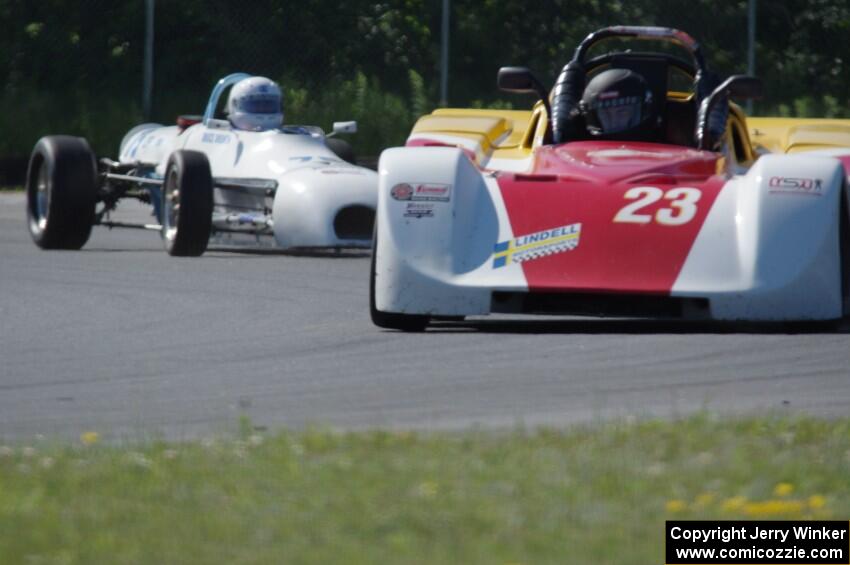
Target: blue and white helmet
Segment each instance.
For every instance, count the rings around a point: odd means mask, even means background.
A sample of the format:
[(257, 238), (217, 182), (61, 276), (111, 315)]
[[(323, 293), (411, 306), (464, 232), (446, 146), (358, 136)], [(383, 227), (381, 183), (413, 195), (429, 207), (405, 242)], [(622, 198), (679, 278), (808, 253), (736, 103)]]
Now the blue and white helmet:
[(282, 97), (280, 87), (273, 81), (264, 77), (255, 76), (240, 81), (233, 86), (229, 95), (227, 106), (229, 120), (235, 128), (252, 131), (264, 131), (280, 127), (283, 121)]

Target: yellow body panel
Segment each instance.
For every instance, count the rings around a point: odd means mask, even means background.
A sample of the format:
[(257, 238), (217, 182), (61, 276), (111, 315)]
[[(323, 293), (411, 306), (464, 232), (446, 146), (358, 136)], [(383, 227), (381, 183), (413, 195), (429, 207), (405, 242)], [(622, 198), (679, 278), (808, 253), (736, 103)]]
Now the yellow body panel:
[(527, 157), (531, 151), (531, 147), (525, 148), (522, 145), (533, 111), (507, 110), (465, 109), (445, 108), (436, 110), (431, 114), (421, 117), (415, 124), (411, 134), (437, 133), (454, 137), (473, 140), (479, 145), (483, 153), (500, 158), (519, 159)]
[[(486, 126), (498, 121), (488, 129), (480, 129), (474, 130), (484, 135), (491, 146), (496, 141), (506, 132), (510, 132), (509, 136), (500, 143), (498, 147), (517, 146), (521, 139), (532, 115), (532, 111), (510, 110), (458, 109), (447, 108), (435, 110), (431, 115), (426, 116), (417, 123), (414, 128), (415, 132), (425, 118), (451, 123), (451, 129), (447, 128), (440, 131), (473, 131), (474, 127)], [(427, 128), (430, 121), (426, 120), (423, 126)], [(433, 131), (426, 129), (422, 131)]]
[(850, 147), (850, 120), (831, 119), (795, 118), (748, 118), (747, 122), (751, 140), (754, 146), (773, 153), (792, 153), (823, 149)]
[[(547, 118), (542, 106), (539, 102), (533, 110), (468, 109), (456, 108), (439, 109), (420, 118), (413, 128), (412, 135), (434, 133), (465, 140), (472, 140), (480, 149), (480, 156), (502, 159), (525, 159), (531, 155), (533, 148), (541, 145), (547, 126)], [(747, 117), (737, 105), (731, 104), (728, 144), (734, 148), (733, 156), (739, 164), (749, 166), (763, 153), (793, 153), (832, 148), (850, 148), (850, 119), (778, 118), (759, 118)]]

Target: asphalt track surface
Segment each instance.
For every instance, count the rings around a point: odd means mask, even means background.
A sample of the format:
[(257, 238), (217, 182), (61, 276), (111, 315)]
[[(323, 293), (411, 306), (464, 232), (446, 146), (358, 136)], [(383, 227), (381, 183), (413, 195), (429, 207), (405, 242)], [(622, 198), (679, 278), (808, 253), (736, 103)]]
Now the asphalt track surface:
[(212, 250), (199, 259), (168, 257), (156, 232), (98, 228), (80, 252), (39, 251), (26, 230), (22, 193), (0, 193), (0, 440), (19, 441), (34, 437), (73, 438), (88, 430), (119, 441), (161, 437), (180, 440), (232, 432), (244, 417), (260, 430), (315, 425), (352, 429), (383, 427), (426, 429), (510, 428), (515, 426), (562, 425), (632, 417), (674, 418), (699, 411), (732, 414), (779, 411), (830, 416), (850, 414), (850, 337), (846, 325), (837, 331), (824, 327), (742, 326), (583, 319), (484, 318), (461, 324), (437, 324), (422, 335), (379, 330), (370, 323), (368, 312), (368, 253), (316, 256)]

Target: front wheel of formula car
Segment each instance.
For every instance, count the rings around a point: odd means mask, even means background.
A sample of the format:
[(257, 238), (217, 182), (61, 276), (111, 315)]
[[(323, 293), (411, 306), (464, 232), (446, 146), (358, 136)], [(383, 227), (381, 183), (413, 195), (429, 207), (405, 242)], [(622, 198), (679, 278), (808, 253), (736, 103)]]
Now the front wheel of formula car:
[(421, 315), (384, 312), (377, 309), (376, 304), (376, 267), (377, 245), (377, 227), (374, 232), (373, 241), (370, 275), (370, 313), (372, 322), (377, 326), (382, 328), (399, 330), (407, 332), (419, 332), (424, 331), (429, 321), (428, 315)]
[(326, 138), (325, 142), (328, 148), (336, 154), (340, 158), (349, 163), (356, 164), (356, 158), (352, 146), (346, 140), (335, 138)]
[(171, 155), (167, 164), (163, 185), (162, 228), (162, 235), (166, 251), (173, 256), (201, 256), (207, 248), (211, 229), (213, 205), (213, 191), (211, 170), (206, 155), (200, 152), (188, 150), (178, 150)]
[(95, 156), (85, 139), (69, 136), (48, 136), (40, 139), (35, 145), (28, 166), (26, 185), (28, 227), (34, 241), (41, 249), (59, 249), (78, 250), (87, 242), (93, 225), (97, 195), (97, 168)]

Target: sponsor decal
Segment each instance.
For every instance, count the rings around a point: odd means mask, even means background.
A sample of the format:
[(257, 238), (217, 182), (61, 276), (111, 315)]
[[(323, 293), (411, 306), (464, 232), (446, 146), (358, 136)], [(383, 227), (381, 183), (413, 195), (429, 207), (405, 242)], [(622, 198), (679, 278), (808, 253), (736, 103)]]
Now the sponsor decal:
[(390, 193), (393, 198), (397, 200), (411, 200), (413, 192), (413, 188), (411, 185), (404, 183), (395, 185), (391, 190)]
[(443, 184), (420, 184), (414, 186), (413, 200), (430, 201), (450, 201), (451, 185)]
[(640, 100), (637, 96), (632, 96), (628, 97), (616, 98), (603, 99), (599, 100), (596, 106), (598, 108), (608, 108), (621, 106), (626, 105), (638, 104)]
[(396, 185), (391, 189), (390, 193), (393, 198), (397, 200), (408, 201), (435, 202), (449, 202), (451, 195), (451, 185), (434, 183), (423, 183), (417, 184), (401, 183)]
[(222, 144), (226, 144), (230, 142), (230, 137), (228, 134), (214, 133), (204, 133), (202, 137), (202, 143)]
[(771, 177), (769, 184), (769, 194), (800, 194), (818, 196), (822, 195), (822, 179), (785, 177)]
[(408, 203), (404, 213), (404, 217), (421, 219), (419, 218), (434, 217), (434, 204), (426, 203)]
[(510, 263), (519, 263), (532, 260), (551, 255), (573, 250), (578, 246), (581, 229), (581, 223), (575, 223), (520, 236), (514, 239), (496, 243), (494, 249), (493, 269), (503, 267)]

